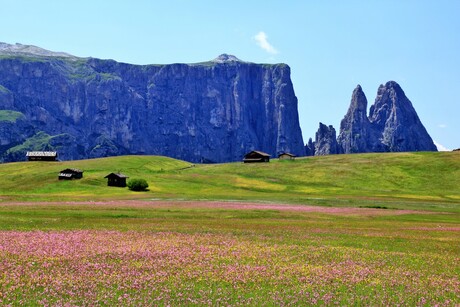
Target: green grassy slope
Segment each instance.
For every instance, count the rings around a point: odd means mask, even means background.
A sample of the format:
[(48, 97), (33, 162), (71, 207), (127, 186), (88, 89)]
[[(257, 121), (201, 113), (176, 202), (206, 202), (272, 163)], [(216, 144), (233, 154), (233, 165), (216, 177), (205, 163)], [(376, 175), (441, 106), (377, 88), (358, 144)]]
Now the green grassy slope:
[[(397, 153), (338, 155), (304, 158), (293, 161), (283, 161), (273, 160), (269, 163), (261, 164), (232, 163), (209, 165), (195, 165), (185, 162), (163, 157), (149, 156), (129, 156), (77, 161), (55, 162), (25, 162), (4, 164), (0, 165), (0, 195), (5, 199), (42, 200), (83, 200), (145, 198), (186, 199), (225, 199), (275, 201), (329, 205), (382, 206), (394, 207), (401, 203), (409, 207), (412, 201), (416, 207), (449, 208), (456, 211), (460, 205), (460, 152), (441, 152), (439, 153)], [(149, 183), (151, 191), (143, 193), (132, 192), (127, 189), (107, 187), (104, 175), (119, 170), (132, 178), (145, 178)], [(68, 167), (80, 168), (85, 171), (83, 179), (74, 181), (57, 181), (57, 175), (60, 170)]]
[[(7, 122), (14, 123), (19, 119), (24, 118), (24, 115), (20, 112), (9, 110), (0, 110), (0, 122)], [(0, 92), (2, 92), (2, 87), (0, 84)]]
[[(0, 164), (0, 195), (5, 199), (32, 200), (52, 200), (56, 201), (63, 200), (70, 201), (106, 199), (135, 198), (144, 197), (147, 195), (132, 192), (125, 188), (119, 188), (107, 187), (107, 180), (103, 177), (112, 172), (121, 172), (133, 178), (140, 178), (151, 179), (164, 172), (174, 172), (192, 166), (189, 163), (164, 157), (150, 156), (123, 156), (107, 158), (59, 162), (23, 162)], [(58, 181), (58, 173), (65, 168), (77, 168), (84, 171), (83, 179), (68, 181)]]

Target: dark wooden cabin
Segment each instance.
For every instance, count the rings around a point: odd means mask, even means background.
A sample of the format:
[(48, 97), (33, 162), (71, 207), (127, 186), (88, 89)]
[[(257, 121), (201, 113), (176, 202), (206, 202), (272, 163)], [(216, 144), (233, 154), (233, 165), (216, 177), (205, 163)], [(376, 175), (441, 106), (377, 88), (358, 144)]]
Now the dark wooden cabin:
[(58, 179), (60, 180), (64, 180), (81, 179), (83, 176), (83, 171), (78, 169), (72, 168), (67, 168), (69, 169), (62, 170), (59, 174)]
[(108, 186), (122, 187), (126, 187), (127, 186), (126, 181), (127, 177), (128, 179), (129, 177), (123, 174), (119, 173), (111, 173), (103, 178), (108, 178)]
[(26, 158), (27, 156), (28, 161), (57, 161), (57, 156), (58, 158), (57, 152), (53, 151), (32, 151), (26, 153)]
[(265, 162), (269, 162), (270, 160), (270, 155), (266, 153), (259, 151), (251, 151), (244, 156), (243, 162), (246, 163)]
[(289, 153), (282, 153), (278, 155), (278, 158), (281, 160), (294, 160), (296, 156), (296, 155)]

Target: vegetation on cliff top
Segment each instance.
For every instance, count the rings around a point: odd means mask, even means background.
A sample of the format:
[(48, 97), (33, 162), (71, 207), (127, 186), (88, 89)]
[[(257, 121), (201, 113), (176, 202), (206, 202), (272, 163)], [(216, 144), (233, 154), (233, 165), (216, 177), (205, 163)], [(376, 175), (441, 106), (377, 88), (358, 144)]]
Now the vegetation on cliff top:
[[(24, 114), (20, 112), (9, 110), (0, 110), (0, 122), (8, 122), (13, 123), (15, 122), (19, 119), (24, 118)], [(1, 90), (1, 85), (0, 87), (0, 92)]]

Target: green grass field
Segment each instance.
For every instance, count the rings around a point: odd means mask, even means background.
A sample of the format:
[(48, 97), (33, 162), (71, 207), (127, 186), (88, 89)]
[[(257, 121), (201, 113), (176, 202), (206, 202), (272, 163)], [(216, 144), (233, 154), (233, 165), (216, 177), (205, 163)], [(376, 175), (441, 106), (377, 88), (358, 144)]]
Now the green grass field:
[[(55, 162), (25, 162), (4, 164), (0, 165), (0, 194), (6, 200), (65, 200), (69, 201), (123, 199), (182, 199), (205, 200), (240, 200), (265, 201), (340, 206), (370, 206), (394, 208), (418, 208), (458, 212), (460, 199), (460, 154), (456, 152), (441, 152), (439, 153), (402, 153), (339, 155), (305, 158), (289, 161), (273, 160), (269, 163), (255, 164), (232, 163), (205, 165), (194, 165), (186, 162), (163, 157), (149, 156), (129, 156), (77, 161)], [(137, 193), (124, 189), (107, 187), (104, 175), (119, 171), (133, 178), (142, 178), (148, 180), (150, 192)], [(57, 181), (58, 171), (70, 167), (84, 169), (84, 179), (69, 181)]]
[[(163, 157), (131, 156), (80, 161), (11, 163), (0, 165), (0, 305), (57, 306), (67, 305), (140, 306), (228, 305), (271, 306), (351, 305), (362, 306), (400, 305), (405, 306), (459, 306), (460, 299), (460, 152), (341, 155), (298, 159), (294, 161), (273, 161), (267, 164), (246, 164), (238, 163), (198, 165)], [(120, 171), (134, 178), (145, 178), (150, 186), (149, 192), (132, 192), (125, 188), (107, 187), (104, 175)], [(58, 171), (70, 167), (85, 170), (83, 180), (57, 181)]]

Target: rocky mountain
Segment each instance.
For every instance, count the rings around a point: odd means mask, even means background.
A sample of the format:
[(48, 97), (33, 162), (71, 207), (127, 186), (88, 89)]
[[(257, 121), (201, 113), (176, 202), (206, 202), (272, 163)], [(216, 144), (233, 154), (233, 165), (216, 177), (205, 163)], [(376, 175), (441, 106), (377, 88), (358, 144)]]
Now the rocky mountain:
[(369, 144), (374, 144), (376, 140), (372, 140), (372, 131), (370, 122), (367, 116), (367, 99), (360, 85), (358, 85), (353, 92), (349, 109), (346, 114), (340, 125), (340, 133), (337, 140), (340, 145), (343, 152), (349, 153), (372, 152), (372, 148), (369, 148)]
[(315, 156), (315, 145), (312, 139), (313, 138), (309, 138), (309, 139), (306, 145), (305, 146), (305, 155), (308, 156)]
[(392, 80), (379, 87), (375, 101), (371, 107), (369, 117), (367, 113), (367, 99), (359, 84), (355, 89), (352, 95), (350, 106), (340, 125), (340, 130), (337, 140), (337, 149), (334, 153), (335, 144), (333, 138), (335, 131), (332, 126), (327, 127), (321, 124), (316, 136), (316, 141), (311, 145), (306, 144), (306, 155), (312, 154), (312, 149), (314, 145), (314, 155), (341, 153), (390, 152), (421, 151), (437, 151), (436, 146), (421, 122), (412, 104), (398, 84)]
[(393, 81), (389, 81), (384, 85), (380, 85), (374, 104), (371, 106), (369, 118), (373, 127), (377, 132), (385, 151), (397, 152), (410, 151), (437, 151), (437, 148), (430, 136), (421, 122), (411, 102), (397, 83)]
[(332, 125), (327, 126), (320, 122), (319, 128), (316, 134), (314, 145), (314, 152), (316, 156), (325, 155), (336, 154), (340, 153), (340, 149), (339, 149), (336, 137), (336, 131)]
[(150, 65), (134, 65), (92, 58), (79, 58), (63, 53), (55, 53), (33, 46), (1, 44), (0, 49), (0, 155), (4, 161), (24, 160), (26, 150), (57, 150), (61, 160), (89, 158), (127, 154), (164, 155), (194, 162), (215, 162), (238, 161), (249, 150), (260, 150), (273, 155), (286, 151), (300, 156), (305, 155), (297, 108), (297, 100), (290, 77), (290, 67), (285, 64), (256, 64), (242, 61), (232, 55), (222, 55), (212, 61), (192, 64)]
[(0, 55), (10, 55), (15, 56), (19, 55), (28, 56), (38, 56), (61, 57), (71, 57), (76, 58), (68, 53), (60, 52), (55, 52), (51, 51), (35, 46), (29, 45), (25, 45), (17, 43), (13, 45), (1, 42), (0, 43)]

